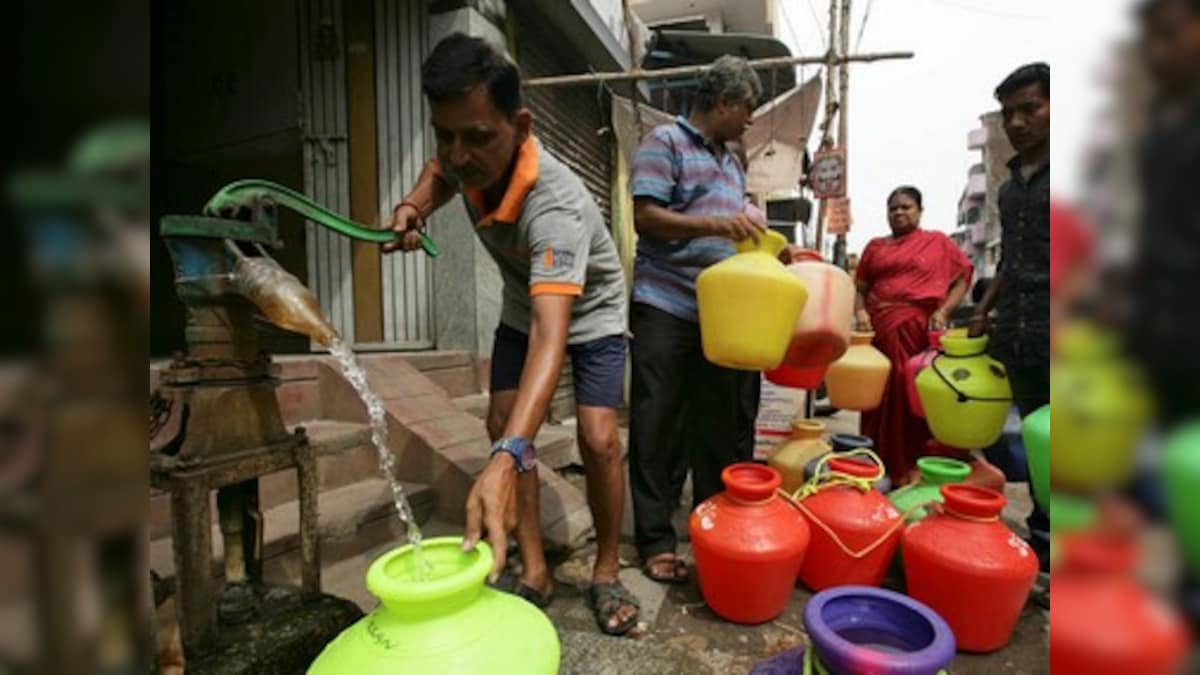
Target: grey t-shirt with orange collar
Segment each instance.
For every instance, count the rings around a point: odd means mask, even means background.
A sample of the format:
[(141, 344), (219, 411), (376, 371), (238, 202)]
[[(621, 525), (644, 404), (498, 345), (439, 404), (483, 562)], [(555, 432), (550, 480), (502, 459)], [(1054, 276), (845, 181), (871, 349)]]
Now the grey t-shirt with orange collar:
[[(543, 294), (575, 295), (567, 342), (573, 345), (625, 333), (626, 293), (623, 270), (615, 245), (600, 210), (581, 180), (531, 136), (520, 147), (510, 184), (497, 209), (488, 214), (481, 192), (464, 189), (463, 200), (478, 236), (499, 267), (503, 281), (501, 323), (528, 335), (533, 296)], [(451, 171), (438, 166), (439, 173), (452, 185), (460, 184)]]

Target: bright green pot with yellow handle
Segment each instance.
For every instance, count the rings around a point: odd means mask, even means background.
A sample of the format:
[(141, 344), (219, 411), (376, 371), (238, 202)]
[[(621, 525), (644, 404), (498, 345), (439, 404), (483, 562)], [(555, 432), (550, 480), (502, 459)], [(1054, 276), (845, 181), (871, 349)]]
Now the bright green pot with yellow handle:
[(472, 553), (462, 552), (460, 537), (428, 539), (420, 548), (426, 574), (417, 581), (417, 558), (412, 545), (391, 550), (373, 562), (366, 575), (367, 589), (380, 600), (380, 606), (329, 643), (308, 670), (309, 675), (505, 675), (512, 673), (552, 675), (558, 672), (560, 648), (556, 630), (542, 611), (516, 596), (494, 590), (483, 585), (494, 561), (489, 546), (481, 542)]

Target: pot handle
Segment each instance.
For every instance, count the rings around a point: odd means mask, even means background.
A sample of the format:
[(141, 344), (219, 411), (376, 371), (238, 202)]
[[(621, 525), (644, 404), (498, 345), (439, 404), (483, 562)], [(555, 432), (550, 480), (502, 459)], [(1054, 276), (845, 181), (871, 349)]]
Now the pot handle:
[(772, 230), (767, 230), (759, 235), (758, 241), (751, 239), (746, 239), (739, 242), (736, 245), (738, 253), (759, 252), (768, 253), (772, 258), (776, 258), (782, 250), (786, 247), (788, 243), (785, 237), (781, 234)]

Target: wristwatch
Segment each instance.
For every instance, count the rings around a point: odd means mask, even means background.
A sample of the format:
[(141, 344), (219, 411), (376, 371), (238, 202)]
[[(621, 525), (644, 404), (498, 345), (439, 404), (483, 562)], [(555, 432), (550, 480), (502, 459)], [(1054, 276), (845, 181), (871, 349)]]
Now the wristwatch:
[(517, 437), (509, 437), (498, 440), (492, 447), (492, 456), (501, 452), (509, 454), (514, 458), (518, 473), (524, 473), (536, 467), (536, 451), (532, 442), (528, 439)]

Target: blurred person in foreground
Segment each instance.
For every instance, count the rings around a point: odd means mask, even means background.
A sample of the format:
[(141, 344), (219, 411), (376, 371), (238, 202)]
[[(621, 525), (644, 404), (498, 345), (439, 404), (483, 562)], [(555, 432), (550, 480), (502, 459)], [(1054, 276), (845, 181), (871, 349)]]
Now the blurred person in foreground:
[(927, 423), (911, 414), (904, 373), (906, 361), (929, 347), (929, 330), (947, 330), (950, 315), (962, 301), (970, 286), (973, 267), (969, 259), (944, 233), (920, 228), (923, 206), (921, 191), (909, 185), (894, 189), (887, 201), (888, 221), (892, 235), (871, 240), (863, 251), (856, 273), (856, 314), (860, 328), (875, 330), (874, 345), (892, 361), (892, 369), (880, 407), (862, 414), (862, 432), (872, 439), (892, 481), (897, 484), (911, 482), (916, 460), (931, 437)]
[[(990, 349), (995, 357), (1005, 364), (1012, 386), (1016, 406), (1022, 418), (1050, 402), (1050, 288), (1051, 282), (1050, 185), (1050, 69), (1046, 63), (1031, 63), (1016, 69), (995, 89), (995, 98), (1000, 102), (1004, 129), (1017, 154), (1008, 164), (1012, 176), (1000, 187), (999, 204), (1002, 232), (1000, 264), (972, 318), (968, 334), (974, 336), (991, 333)], [(1037, 553), (1043, 576), (1049, 571), (1049, 515), (1037, 505), (1028, 520), (1031, 545)], [(1042, 576), (1035, 598), (1044, 606), (1048, 604), (1047, 577)], [(996, 312), (994, 323), (991, 318), (993, 308)]]
[[(1195, 273), (1200, 270), (1200, 211), (1195, 200), (1196, 185), (1200, 182), (1200, 0), (1145, 0), (1138, 6), (1142, 53), (1153, 91), (1148, 128), (1141, 142), (1139, 164), (1142, 211), (1138, 245), (1133, 274), (1132, 310), (1127, 328), (1127, 343), (1144, 368), (1155, 391), (1163, 430), (1169, 434), (1180, 423), (1200, 418), (1200, 353), (1195, 336), (1200, 332), (1200, 309), (1196, 302)], [(1183, 604), (1193, 623), (1200, 623), (1200, 572), (1192, 568), (1181, 585)]]
[(1200, 309), (1196, 302), (1195, 274), (1200, 270), (1200, 209), (1196, 202), (1196, 188), (1200, 183), (1200, 0), (1147, 0), (1139, 6), (1143, 58), (1154, 90), (1147, 131), (1141, 143), (1139, 165), (1142, 215), (1133, 279), (1133, 300), (1128, 343), (1146, 369), (1157, 391), (1163, 425), (1169, 427), (1200, 414), (1200, 389), (1195, 378), (1200, 374), (1200, 355), (1195, 338), (1200, 331)]

